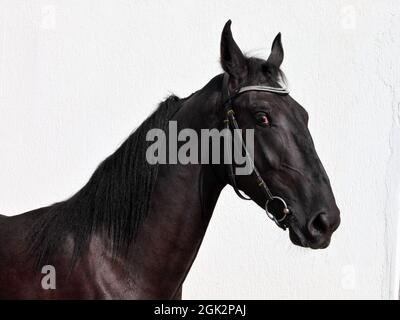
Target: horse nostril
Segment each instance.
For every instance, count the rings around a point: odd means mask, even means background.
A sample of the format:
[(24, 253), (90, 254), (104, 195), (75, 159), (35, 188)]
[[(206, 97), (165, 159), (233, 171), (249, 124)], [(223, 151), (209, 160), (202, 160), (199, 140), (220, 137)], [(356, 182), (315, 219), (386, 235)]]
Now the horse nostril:
[(309, 222), (308, 228), (311, 235), (324, 234), (329, 230), (329, 225), (328, 216), (325, 212), (321, 212), (317, 214), (316, 214), (313, 219)]

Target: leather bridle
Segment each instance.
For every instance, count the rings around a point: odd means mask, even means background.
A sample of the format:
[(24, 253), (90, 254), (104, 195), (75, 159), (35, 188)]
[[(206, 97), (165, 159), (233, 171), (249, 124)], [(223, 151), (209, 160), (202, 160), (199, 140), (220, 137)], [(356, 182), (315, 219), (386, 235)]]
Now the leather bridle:
[[(245, 152), (245, 155), (253, 170), (252, 171), (256, 178), (256, 182), (263, 192), (266, 198), (265, 208), (267, 216), (277, 224), (281, 228), (285, 230), (287, 226), (287, 216), (291, 213), (284, 199), (278, 196), (274, 196), (264, 180), (261, 176), (254, 163), (253, 159), (249, 153), (243, 140), (241, 134), (237, 134), (240, 142)], [(239, 129), (232, 103), (235, 98), (245, 92), (254, 91), (261, 91), (284, 95), (290, 94), (286, 87), (275, 87), (259, 85), (240, 87), (230, 94), (229, 89), (229, 76), (226, 72), (223, 77), (222, 94), (222, 98), (226, 119), (224, 120), (226, 129), (229, 130), (233, 129), (233, 134)], [(246, 200), (250, 200), (252, 199), (242, 194), (236, 183), (236, 177), (233, 166), (233, 163), (228, 163), (228, 174), (231, 185), (238, 196), (242, 199)], [(228, 154), (232, 154), (231, 143), (226, 143)]]

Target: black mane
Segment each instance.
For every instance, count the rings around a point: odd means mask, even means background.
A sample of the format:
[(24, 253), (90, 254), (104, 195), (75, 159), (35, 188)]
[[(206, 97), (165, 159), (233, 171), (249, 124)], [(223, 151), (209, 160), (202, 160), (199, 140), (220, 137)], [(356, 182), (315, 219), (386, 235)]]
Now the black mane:
[(74, 261), (86, 247), (93, 232), (103, 232), (109, 237), (112, 250), (114, 254), (125, 254), (134, 237), (139, 226), (148, 212), (151, 196), (157, 177), (158, 165), (150, 165), (145, 158), (146, 150), (150, 142), (146, 142), (146, 135), (150, 128), (159, 128), (165, 130), (171, 117), (179, 110), (182, 100), (173, 95), (160, 104), (157, 110), (142, 123), (116, 151), (101, 163), (85, 186), (68, 200), (52, 205), (36, 225), (32, 226), (32, 231), (30, 235), (31, 251), (37, 258), (39, 264), (45, 263), (56, 248), (60, 246), (67, 235), (71, 235), (74, 240), (74, 250), (73, 257)]
[[(31, 244), (30, 253), (35, 256), (39, 266), (48, 262), (48, 258), (65, 242), (66, 236), (72, 236), (74, 241), (73, 264), (86, 247), (93, 234), (100, 232), (106, 235), (110, 240), (110, 246), (114, 255), (126, 254), (129, 247), (134, 239), (140, 225), (147, 213), (153, 189), (157, 179), (158, 165), (150, 165), (146, 160), (146, 151), (151, 142), (146, 142), (146, 133), (153, 128), (159, 128), (166, 131), (170, 119), (180, 108), (183, 101), (189, 98), (180, 99), (173, 95), (160, 104), (157, 110), (142, 123), (115, 152), (102, 162), (84, 187), (68, 200), (52, 205), (33, 227), (28, 237)], [(254, 78), (259, 82), (278, 86), (285, 81), (285, 75), (278, 69), (266, 64), (264, 60), (253, 58), (247, 58), (247, 64), (250, 80)], [(206, 86), (217, 86), (221, 84), (223, 75), (221, 74), (212, 79)], [(261, 67), (263, 72), (259, 73)], [(261, 73), (262, 78), (258, 78)]]

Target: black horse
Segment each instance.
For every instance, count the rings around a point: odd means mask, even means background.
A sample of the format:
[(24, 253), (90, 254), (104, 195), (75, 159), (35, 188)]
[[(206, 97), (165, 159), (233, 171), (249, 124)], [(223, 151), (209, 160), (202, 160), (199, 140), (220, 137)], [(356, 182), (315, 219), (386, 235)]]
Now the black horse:
[[(229, 20), (223, 29), (221, 41), (221, 64), (225, 73), (215, 77), (203, 88), (182, 100), (173, 95), (160, 104), (157, 110), (110, 156), (98, 168), (85, 186), (68, 200), (12, 217), (0, 216), (0, 298), (69, 299), (180, 299), (183, 282), (197, 254), (221, 190), (230, 182), (226, 164), (166, 164), (150, 165), (146, 159), (146, 151), (150, 143), (146, 139), (147, 132), (153, 128), (166, 129), (170, 120), (177, 121), (179, 128), (191, 128), (197, 132), (205, 128), (223, 129), (224, 123), (223, 81), (229, 74), (228, 89), (233, 92), (240, 87), (252, 85), (279, 87), (285, 77), (279, 68), (284, 58), (280, 34), (274, 40), (270, 56), (267, 60), (244, 56), (233, 39)], [(261, 91), (250, 91), (237, 96), (232, 104), (240, 129), (254, 129), (255, 143), (254, 162), (260, 174), (273, 193), (285, 199), (291, 212), (285, 223), (289, 230), (290, 238), (294, 244), (315, 249), (327, 247), (340, 221), (339, 214), (327, 175), (317, 155), (307, 126), (308, 114), (291, 96)], [(252, 175), (236, 176), (237, 187), (264, 209), (266, 201), (265, 196)]]

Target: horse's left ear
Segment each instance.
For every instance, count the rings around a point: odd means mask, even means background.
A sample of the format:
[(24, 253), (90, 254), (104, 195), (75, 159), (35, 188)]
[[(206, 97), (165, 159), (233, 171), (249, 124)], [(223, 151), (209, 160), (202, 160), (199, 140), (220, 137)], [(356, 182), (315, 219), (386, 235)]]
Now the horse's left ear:
[(273, 42), (270, 55), (268, 59), (267, 60), (268, 63), (275, 66), (279, 68), (283, 61), (284, 57), (284, 53), (282, 44), (281, 39), (281, 33), (278, 33)]

